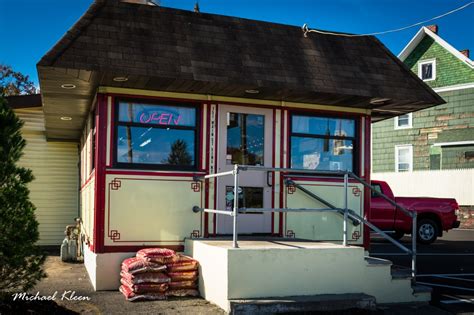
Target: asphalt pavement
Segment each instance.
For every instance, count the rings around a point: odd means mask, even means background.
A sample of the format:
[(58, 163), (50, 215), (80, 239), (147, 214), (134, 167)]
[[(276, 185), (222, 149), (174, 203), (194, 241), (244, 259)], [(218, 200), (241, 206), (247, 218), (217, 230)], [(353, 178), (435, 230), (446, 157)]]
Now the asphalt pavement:
[[(435, 243), (428, 245), (418, 245), (417, 252), (417, 282), (424, 285), (432, 287), (433, 291), (431, 304), (442, 309), (455, 314), (474, 314), (474, 230), (455, 229), (444, 233), (443, 237), (439, 238)], [(406, 255), (399, 249), (387, 241), (374, 237), (371, 244), (370, 255), (390, 260), (395, 264), (408, 267), (411, 265), (411, 256)], [(402, 244), (411, 249), (411, 238), (409, 236), (402, 239)]]

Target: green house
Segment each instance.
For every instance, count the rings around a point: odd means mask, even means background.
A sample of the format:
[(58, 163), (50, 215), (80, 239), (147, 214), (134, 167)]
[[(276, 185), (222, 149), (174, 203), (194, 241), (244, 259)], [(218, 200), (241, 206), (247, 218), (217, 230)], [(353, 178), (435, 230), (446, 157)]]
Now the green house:
[(474, 172), (474, 63), (469, 57), (469, 50), (459, 51), (438, 35), (438, 26), (422, 27), (406, 46), (399, 55), (399, 59), (447, 102), (444, 104), (411, 113), (402, 113), (397, 117), (373, 123), (372, 128), (372, 166), (373, 178), (387, 181), (394, 189), (396, 193), (407, 195), (431, 195), (435, 197), (455, 197), (461, 205), (470, 206), (474, 204), (473, 190)]

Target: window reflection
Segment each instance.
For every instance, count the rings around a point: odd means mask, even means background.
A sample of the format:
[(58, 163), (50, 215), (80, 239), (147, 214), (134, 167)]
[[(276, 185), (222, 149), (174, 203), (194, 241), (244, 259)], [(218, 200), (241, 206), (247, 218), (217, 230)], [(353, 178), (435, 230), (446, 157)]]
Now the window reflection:
[(182, 106), (146, 104), (130, 102), (121, 102), (118, 106), (117, 139), (116, 148), (116, 162), (146, 168), (150, 165), (179, 169), (183, 167), (189, 169), (196, 165), (196, 113), (197, 109), (189, 106)]
[(339, 170), (346, 170), (353, 171), (353, 164), (355, 133), (355, 121), (350, 119), (341, 119), (335, 118), (294, 115), (292, 119), (291, 150), (291, 167), (295, 168), (317, 170), (328, 170), (332, 171)]
[(327, 136), (338, 136), (355, 137), (355, 121), (350, 119), (346, 119), (323, 117), (304, 116), (298, 115), (293, 115), (292, 118), (292, 129), (293, 133), (299, 133), (316, 135)]
[(117, 161), (121, 163), (157, 164), (172, 165), (182, 165), (189, 166), (194, 165), (194, 144), (195, 132), (191, 130), (182, 130), (160, 129), (126, 126), (118, 126)]
[(226, 158), (227, 164), (256, 165), (264, 165), (264, 115), (236, 113), (228, 113), (227, 122), (227, 145)]
[[(238, 187), (238, 197), (239, 195), (238, 206), (240, 208), (263, 208), (263, 187)], [(234, 186), (226, 186), (226, 210), (231, 211), (233, 210), (234, 194)]]

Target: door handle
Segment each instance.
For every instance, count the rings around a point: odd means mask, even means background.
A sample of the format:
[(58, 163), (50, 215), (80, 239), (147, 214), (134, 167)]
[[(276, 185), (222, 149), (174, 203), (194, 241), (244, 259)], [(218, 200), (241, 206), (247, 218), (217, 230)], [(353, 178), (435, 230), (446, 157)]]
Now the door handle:
[(267, 171), (267, 186), (272, 187), (273, 176), (273, 172), (271, 171)]

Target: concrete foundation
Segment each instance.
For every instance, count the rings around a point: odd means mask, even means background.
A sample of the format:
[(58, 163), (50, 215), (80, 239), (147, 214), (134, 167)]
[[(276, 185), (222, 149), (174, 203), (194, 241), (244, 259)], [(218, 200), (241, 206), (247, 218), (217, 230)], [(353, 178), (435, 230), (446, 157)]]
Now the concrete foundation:
[(99, 254), (93, 253), (84, 243), (84, 264), (89, 275), (92, 284), (95, 291), (106, 290), (117, 290), (120, 286), (120, 276), (121, 264), (124, 259), (135, 256), (136, 252), (114, 253), (107, 253)]
[(354, 246), (345, 247), (337, 244), (318, 242), (290, 241), (255, 241), (245, 240), (239, 241), (239, 248), (232, 248), (232, 241), (218, 240), (200, 239), (202, 240), (186, 240), (185, 252), (200, 262), (200, 273), (199, 286), (201, 295), (206, 299), (216, 304), (229, 313), (231, 309), (231, 302), (236, 300), (255, 299), (274, 297), (282, 297), (353, 294), (364, 294), (375, 297), (377, 303), (422, 302), (430, 300), (430, 294), (426, 292), (415, 293), (411, 286), (411, 279), (406, 277), (391, 277), (391, 263), (383, 260), (366, 260), (363, 248)]

